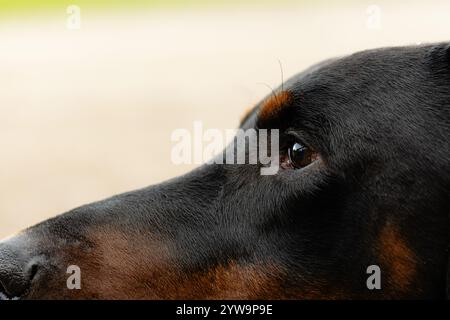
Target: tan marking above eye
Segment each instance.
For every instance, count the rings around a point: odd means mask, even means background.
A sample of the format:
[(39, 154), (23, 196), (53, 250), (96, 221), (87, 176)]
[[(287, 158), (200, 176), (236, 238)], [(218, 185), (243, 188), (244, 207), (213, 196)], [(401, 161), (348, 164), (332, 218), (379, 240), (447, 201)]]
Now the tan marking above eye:
[(259, 119), (264, 121), (269, 119), (277, 114), (281, 110), (288, 105), (292, 101), (292, 97), (290, 92), (286, 91), (282, 91), (270, 96), (263, 102), (259, 111)]

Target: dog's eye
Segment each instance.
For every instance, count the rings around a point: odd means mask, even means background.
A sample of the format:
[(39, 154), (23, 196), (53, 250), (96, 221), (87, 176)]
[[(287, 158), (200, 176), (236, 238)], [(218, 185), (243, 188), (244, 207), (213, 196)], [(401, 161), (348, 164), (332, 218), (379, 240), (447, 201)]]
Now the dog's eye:
[(294, 168), (297, 169), (303, 168), (307, 166), (317, 159), (317, 154), (312, 150), (306, 146), (298, 142), (294, 142), (288, 149), (288, 157), (290, 165)]

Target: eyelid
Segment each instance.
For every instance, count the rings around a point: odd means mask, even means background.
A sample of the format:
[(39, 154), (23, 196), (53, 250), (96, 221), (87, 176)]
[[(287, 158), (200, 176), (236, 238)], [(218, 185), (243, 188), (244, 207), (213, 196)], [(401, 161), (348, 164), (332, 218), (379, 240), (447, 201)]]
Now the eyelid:
[(294, 138), (298, 142), (304, 146), (309, 148), (313, 150), (315, 150), (317, 149), (313, 147), (308, 143), (307, 143), (305, 138), (304, 137), (298, 129), (296, 130), (292, 128), (288, 128), (285, 132), (285, 134)]

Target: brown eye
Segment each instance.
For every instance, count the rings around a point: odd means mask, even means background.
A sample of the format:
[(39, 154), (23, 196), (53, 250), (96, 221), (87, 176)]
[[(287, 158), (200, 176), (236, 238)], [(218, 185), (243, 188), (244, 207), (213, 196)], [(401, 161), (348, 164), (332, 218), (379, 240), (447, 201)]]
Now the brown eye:
[(317, 156), (315, 152), (314, 152), (309, 148), (297, 142), (294, 142), (291, 147), (288, 148), (288, 155), (290, 164), (296, 169), (299, 169), (307, 166), (316, 160)]

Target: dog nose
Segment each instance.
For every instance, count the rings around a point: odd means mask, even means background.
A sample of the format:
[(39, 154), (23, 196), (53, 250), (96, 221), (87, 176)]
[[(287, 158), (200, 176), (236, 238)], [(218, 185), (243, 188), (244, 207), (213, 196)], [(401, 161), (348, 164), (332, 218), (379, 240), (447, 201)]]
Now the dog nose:
[(20, 298), (29, 288), (33, 279), (37, 272), (39, 267), (37, 263), (29, 262), (33, 259), (27, 259), (26, 255), (20, 252), (18, 252), (6, 244), (0, 244), (0, 300), (7, 299)]

